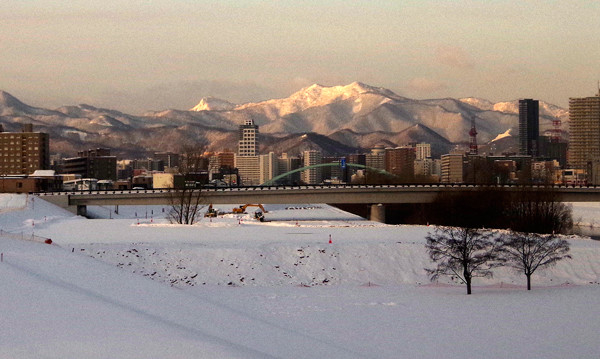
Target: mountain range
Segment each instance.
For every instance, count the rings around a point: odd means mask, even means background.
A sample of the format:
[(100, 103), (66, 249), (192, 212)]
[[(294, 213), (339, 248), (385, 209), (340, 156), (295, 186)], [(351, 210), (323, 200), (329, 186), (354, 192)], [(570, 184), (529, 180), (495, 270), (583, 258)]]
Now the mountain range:
[[(225, 100), (211, 97), (202, 98), (198, 105), (186, 111), (172, 109), (135, 115), (86, 105), (66, 106), (55, 109), (44, 109), (27, 105), (8, 93), (0, 90), (0, 122), (6, 131), (19, 131), (24, 123), (33, 123), (35, 131), (49, 132), (51, 140), (51, 152), (70, 156), (80, 150), (99, 147), (108, 147), (118, 156), (126, 158), (145, 157), (156, 151), (179, 151), (182, 145), (205, 144), (208, 150), (237, 150), (237, 127), (249, 118), (259, 125), (260, 151), (295, 154), (308, 149), (320, 150), (326, 155), (344, 154), (367, 150), (377, 145), (398, 146), (414, 142), (431, 142), (434, 157), (446, 153), (455, 146), (462, 146), (470, 140), (468, 134), (473, 120), (476, 125), (479, 144), (497, 143), (502, 148), (513, 148), (516, 143), (515, 136), (518, 132), (518, 101), (495, 103), (477, 98), (416, 100), (400, 96), (387, 89), (355, 82), (349, 85), (328, 87), (315, 84), (299, 91), (286, 98), (237, 105)], [(568, 120), (568, 110), (540, 101), (540, 132), (551, 129), (553, 121), (561, 120), (565, 128)]]

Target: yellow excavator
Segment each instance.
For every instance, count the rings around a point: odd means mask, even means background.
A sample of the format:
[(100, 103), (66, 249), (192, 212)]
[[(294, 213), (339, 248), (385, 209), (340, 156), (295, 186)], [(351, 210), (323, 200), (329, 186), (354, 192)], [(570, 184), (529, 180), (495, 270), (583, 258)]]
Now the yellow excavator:
[(268, 213), (262, 205), (263, 204), (245, 204), (233, 209), (232, 212), (238, 214), (242, 213), (246, 213), (246, 208), (249, 207), (259, 207), (261, 211), (256, 211), (253, 216), (258, 220), (262, 222), (265, 220), (264, 217), (264, 213)]
[(236, 208), (233, 208), (232, 212), (235, 213), (246, 213), (246, 208), (249, 207), (259, 207), (262, 211), (264, 213), (268, 213), (261, 204), (244, 204), (246, 205), (242, 205)]

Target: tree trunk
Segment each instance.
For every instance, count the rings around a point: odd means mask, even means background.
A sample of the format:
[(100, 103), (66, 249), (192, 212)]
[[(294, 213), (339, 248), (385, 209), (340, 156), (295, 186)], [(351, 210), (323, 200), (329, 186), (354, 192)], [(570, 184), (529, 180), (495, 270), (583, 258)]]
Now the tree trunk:
[(470, 295), (471, 293), (471, 284), (472, 278), (469, 271), (468, 272), (468, 267), (465, 265), (463, 265), (463, 274), (464, 278), (467, 288), (467, 294)]
[(471, 280), (470, 278), (466, 278), (467, 293), (469, 296), (472, 292), (471, 287)]
[(527, 279), (527, 290), (531, 290), (531, 274), (528, 274), (526, 275)]

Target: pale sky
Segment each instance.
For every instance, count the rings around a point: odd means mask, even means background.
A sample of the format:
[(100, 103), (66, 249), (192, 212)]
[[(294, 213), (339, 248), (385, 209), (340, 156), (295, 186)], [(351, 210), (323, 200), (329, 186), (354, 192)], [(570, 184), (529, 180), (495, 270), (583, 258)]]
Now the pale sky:
[(49, 108), (83, 103), (138, 114), (151, 110), (193, 108), (204, 96), (214, 96), (238, 103), (285, 97), (310, 84), (343, 85), (356, 81), (388, 88), (403, 96), (413, 98), (478, 97), (496, 101), (535, 98), (566, 107), (569, 97), (595, 96), (600, 75), (600, 1), (596, 0), (441, 0), (437, 1), (415, 0), (376, 1), (326, 0), (233, 1), (177, 0), (1, 0), (0, 5), (0, 90), (7, 91), (30, 105)]

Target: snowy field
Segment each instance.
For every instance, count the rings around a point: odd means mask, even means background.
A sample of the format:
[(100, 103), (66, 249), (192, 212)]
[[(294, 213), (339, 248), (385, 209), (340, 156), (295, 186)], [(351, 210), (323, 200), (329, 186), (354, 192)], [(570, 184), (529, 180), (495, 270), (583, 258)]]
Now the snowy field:
[[(598, 358), (600, 344), (600, 242), (583, 237), (569, 236), (572, 258), (533, 276), (533, 291), (524, 290), (525, 277), (505, 268), (495, 271), (494, 278), (476, 281), (472, 296), (465, 295), (465, 288), (447, 278), (431, 284), (423, 268), (432, 266), (424, 249), (424, 238), (432, 226), (392, 226), (371, 222), (322, 204), (267, 206), (266, 222), (257, 222), (251, 214), (204, 218), (195, 226), (170, 225), (164, 218), (167, 209), (159, 206), (119, 207), (90, 207), (87, 212), (99, 219), (87, 220), (35, 198), (13, 195), (0, 195), (0, 251), (3, 257), (0, 266), (0, 310), (3, 316), (0, 331), (0, 358), (480, 358)], [(591, 224), (600, 212), (600, 207), (574, 205), (574, 215)], [(40, 243), (51, 237), (53, 245)]]

